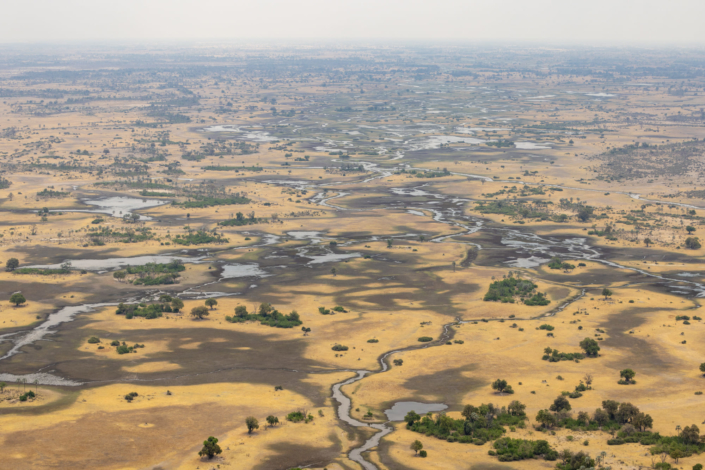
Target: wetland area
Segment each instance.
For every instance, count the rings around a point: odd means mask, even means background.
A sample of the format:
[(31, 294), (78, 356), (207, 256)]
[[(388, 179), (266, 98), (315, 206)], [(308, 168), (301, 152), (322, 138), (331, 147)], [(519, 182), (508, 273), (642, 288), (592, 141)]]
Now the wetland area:
[[(148, 54), (151, 66), (128, 53), (116, 55), (124, 66), (106, 67), (101, 53), (75, 49), (63, 56), (65, 70), (45, 65), (41, 53), (0, 63), (0, 110), (8, 120), (0, 132), (0, 392), (0, 442), (7, 451), (1, 468), (195, 469), (200, 468), (370, 470), (421, 469), (652, 469), (657, 457), (671, 469), (699, 464), (705, 443), (691, 427), (705, 424), (705, 347), (700, 307), (705, 291), (704, 249), (699, 239), (705, 229), (705, 119), (705, 71), (699, 55), (673, 69), (668, 53), (588, 50), (577, 66), (572, 51), (447, 48), (431, 56), (416, 48), (283, 51), (255, 46)], [(210, 458), (198, 455), (207, 436), (216, 436), (222, 452)]]

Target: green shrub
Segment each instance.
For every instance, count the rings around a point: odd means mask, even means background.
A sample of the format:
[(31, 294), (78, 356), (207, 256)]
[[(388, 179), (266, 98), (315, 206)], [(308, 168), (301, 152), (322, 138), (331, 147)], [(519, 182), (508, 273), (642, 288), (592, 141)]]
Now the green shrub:
[(557, 452), (550, 447), (547, 441), (543, 440), (534, 441), (522, 439), (516, 439), (505, 437), (495, 441), (493, 445), (496, 450), (499, 461), (516, 461), (520, 460), (531, 459), (542, 456), (547, 460), (556, 460)]
[(93, 344), (100, 343), (100, 339), (98, 337), (92, 336), (87, 341), (88, 343)]
[(421, 336), (423, 337), (419, 337), (418, 340), (420, 342), (428, 342), (433, 341), (433, 338), (431, 337), (425, 336)]

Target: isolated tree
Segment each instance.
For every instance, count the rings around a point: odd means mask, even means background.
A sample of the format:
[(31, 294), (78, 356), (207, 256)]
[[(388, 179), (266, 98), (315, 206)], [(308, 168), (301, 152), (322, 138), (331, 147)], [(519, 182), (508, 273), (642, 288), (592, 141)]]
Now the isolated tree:
[(10, 300), (11, 303), (15, 304), (16, 307), (20, 305), (25, 303), (26, 301), (25, 297), (20, 293), (15, 293), (11, 295)]
[(171, 306), (174, 312), (178, 313), (184, 306), (184, 304), (182, 300), (177, 298), (173, 298), (171, 302)]
[(248, 430), (248, 434), (251, 434), (254, 430), (259, 428), (259, 424), (257, 419), (251, 416), (246, 418), (246, 425)]
[(393, 244), (393, 240), (391, 239), (387, 239), (387, 247), (390, 248), (391, 248)]
[(645, 244), (647, 248), (648, 248), (650, 244), (653, 244), (653, 241), (649, 238), (645, 238), (644, 241)]
[(9, 272), (13, 271), (19, 267), (19, 262), (17, 258), (11, 258), (6, 261), (6, 271), (10, 271)]
[(332, 276), (336, 276), (337, 271), (336, 268), (331, 268), (331, 273), (334, 275)]
[(555, 399), (553, 403), (550, 407), (550, 411), (558, 412), (563, 411), (570, 411), (572, 408), (568, 399), (561, 395)]
[(418, 454), (419, 451), (423, 449), (423, 445), (419, 440), (415, 440), (411, 445), (410, 448), (415, 451), (415, 454)]
[(686, 229), (689, 234), (690, 234), (696, 230), (696, 228), (692, 226), (686, 226)]
[(209, 315), (209, 313), (208, 309), (204, 306), (197, 306), (199, 307), (194, 307), (191, 311), (191, 315), (199, 319), (203, 319), (205, 317)]
[(205, 301), (205, 305), (209, 307), (211, 309), (213, 309), (214, 306), (218, 304), (217, 300), (210, 298)]
[(589, 373), (587, 373), (584, 377), (583, 379), (585, 383), (589, 390), (591, 387), (591, 385), (593, 381), (593, 376)]
[(266, 420), (270, 427), (275, 425), (279, 423), (279, 422), (278, 418), (272, 415), (271, 415), (267, 417)]
[(620, 372), (620, 377), (624, 378), (624, 380), (628, 383), (630, 383), (635, 376), (637, 374), (631, 369), (625, 369), (621, 371)]
[(207, 456), (211, 460), (214, 456), (223, 453), (218, 443), (218, 439), (212, 436), (211, 435), (208, 439), (203, 442), (203, 446), (202, 450), (197, 454), (200, 456)]
[(8, 385), (4, 382), (0, 382), (0, 393), (3, 393), (4, 395), (4, 388)]
[(606, 288), (605, 287), (602, 291), (602, 295), (603, 295), (605, 300), (607, 300), (613, 293), (610, 289)]
[(501, 379), (497, 379), (497, 380), (493, 382), (491, 386), (493, 390), (495, 390), (501, 394), (508, 388), (508, 384), (506, 380)]
[(700, 371), (705, 375), (705, 362), (703, 363), (701, 363), (699, 367)]
[(579, 343), (579, 345), (584, 351), (587, 356), (596, 357), (600, 350), (600, 348), (597, 341), (590, 338), (586, 338)]

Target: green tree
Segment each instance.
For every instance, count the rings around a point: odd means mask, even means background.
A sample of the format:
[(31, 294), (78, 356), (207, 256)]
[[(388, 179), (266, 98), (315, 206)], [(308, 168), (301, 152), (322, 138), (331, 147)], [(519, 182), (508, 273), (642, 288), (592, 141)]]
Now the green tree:
[(645, 242), (647, 249), (651, 243), (652, 245), (653, 243), (653, 241), (649, 238), (645, 238), (644, 240), (644, 244)]
[(207, 307), (203, 306), (196, 306), (198, 307), (194, 307), (191, 311), (191, 315), (199, 319), (202, 319), (210, 314)]
[(246, 418), (246, 425), (248, 430), (248, 434), (251, 434), (254, 430), (259, 428), (259, 424), (257, 419), (251, 416)]
[(632, 381), (636, 374), (632, 369), (625, 369), (621, 371), (620, 372), (620, 377), (624, 378), (624, 379), (628, 384)]
[(212, 436), (211, 435), (208, 439), (203, 442), (203, 446), (202, 450), (197, 454), (200, 456), (207, 456), (211, 460), (214, 456), (223, 453), (218, 443), (218, 439)]
[(410, 448), (415, 451), (415, 454), (418, 454), (419, 451), (423, 449), (423, 445), (419, 440), (415, 440), (411, 445)]
[(10, 300), (11, 303), (15, 304), (16, 307), (22, 304), (26, 303), (26, 300), (22, 293), (15, 293), (11, 295)]
[(4, 388), (8, 385), (4, 382), (0, 382), (0, 393), (3, 393), (4, 395)]
[(697, 444), (700, 440), (699, 428), (694, 424), (690, 426), (686, 426), (681, 433), (681, 437), (686, 444)]
[(421, 420), (421, 416), (414, 411), (412, 410), (407, 413), (404, 419), (404, 421), (410, 425), (417, 421)]
[(616, 415), (619, 407), (619, 403), (613, 400), (606, 400), (602, 402), (602, 408), (608, 413), (609, 417), (609, 419), (616, 419)]
[(235, 308), (235, 315), (240, 318), (245, 318), (248, 316), (248, 312), (245, 306), (240, 305)]
[(6, 265), (6, 271), (13, 271), (19, 267), (19, 262), (17, 258), (11, 258), (7, 260)]
[(450, 417), (444, 413), (440, 413), (437, 420), (437, 425), (440, 430), (443, 434), (447, 434), (453, 429), (454, 425), (454, 420)]
[(523, 404), (518, 401), (519, 400), (514, 400), (508, 405), (507, 410), (511, 416), (520, 416), (524, 415), (525, 410), (527, 406)]
[(613, 292), (609, 289), (608, 288), (604, 288), (602, 292), (602, 294), (606, 301), (611, 295), (612, 297)]
[(675, 448), (670, 451), (669, 455), (674, 461), (677, 465), (679, 458), (683, 457), (683, 453), (679, 448)]
[(598, 355), (600, 348), (597, 341), (590, 338), (586, 338), (579, 343), (580, 347), (584, 350), (585, 354), (588, 356), (594, 357)]
[(278, 418), (272, 415), (271, 415), (267, 417), (266, 420), (270, 427), (273, 426), (274, 426), (279, 423), (279, 422)]
[(703, 465), (701, 464), (695, 464), (692, 468), (692, 470), (703, 470)]
[(639, 413), (639, 414), (635, 416), (632, 420), (632, 424), (641, 432), (646, 431), (647, 428), (652, 428), (653, 424), (653, 420), (651, 416), (647, 414), (643, 413)]
[(686, 226), (686, 229), (689, 234), (690, 234), (696, 230), (695, 227), (688, 225), (690, 226)]
[(556, 422), (555, 416), (547, 410), (544, 409), (539, 411), (536, 417), (536, 421), (542, 424), (546, 428), (550, 428), (554, 426)]
[(492, 389), (495, 390), (501, 394), (508, 388), (508, 384), (506, 380), (500, 379), (498, 379), (492, 383)]
[(336, 268), (331, 268), (331, 274), (332, 272), (333, 276), (336, 276), (337, 270), (336, 272)]
[(629, 423), (633, 425), (633, 421), (640, 413), (639, 408), (630, 403), (625, 402), (620, 404), (616, 415), (617, 421), (623, 424)]
[(580, 221), (585, 222), (589, 220), (592, 214), (590, 210), (586, 208), (583, 208), (578, 211), (577, 216), (577, 217)]
[(171, 302), (171, 306), (174, 312), (178, 313), (184, 306), (184, 304), (182, 300), (177, 298), (173, 298)]
[(550, 411), (558, 412), (563, 411), (570, 411), (572, 408), (568, 399), (561, 395), (556, 398), (553, 403), (550, 407)]
[(705, 375), (705, 362), (700, 364), (699, 370)]
[(393, 240), (391, 239), (387, 239), (387, 247), (390, 248), (391, 248), (393, 244)]
[(205, 305), (209, 307), (211, 309), (213, 309), (214, 306), (218, 304), (217, 300), (213, 299), (214, 298), (210, 298), (205, 301)]
[(696, 250), (700, 248), (701, 248), (701, 244), (699, 241), (698, 237), (687, 237), (685, 241), (685, 246), (687, 249), (691, 249)]

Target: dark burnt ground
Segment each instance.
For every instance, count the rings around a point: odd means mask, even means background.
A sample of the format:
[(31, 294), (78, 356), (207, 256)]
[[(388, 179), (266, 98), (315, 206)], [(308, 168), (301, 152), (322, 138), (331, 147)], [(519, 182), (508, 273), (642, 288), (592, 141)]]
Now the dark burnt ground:
[[(146, 329), (114, 333), (90, 329), (90, 321), (80, 318), (67, 327), (26, 348), (30, 353), (17, 355), (3, 361), (3, 372), (18, 374), (51, 368), (52, 374), (85, 383), (89, 386), (115, 382), (123, 383), (128, 382), (156, 384), (166, 386), (226, 382), (267, 384), (273, 388), (280, 385), (309, 397), (320, 405), (324, 399), (317, 387), (305, 384), (302, 380), (306, 374), (336, 370), (327, 364), (304, 358), (306, 339), (286, 340), (276, 338), (272, 335), (256, 336), (233, 330), (221, 329), (149, 329), (148, 320), (144, 320)], [(133, 356), (149, 355), (148, 359), (130, 362), (100, 358), (77, 348), (85, 345), (85, 338), (92, 335), (100, 337), (104, 346), (109, 349), (115, 349), (109, 345), (111, 340), (117, 339), (131, 345), (135, 343), (147, 345)], [(177, 362), (182, 368), (178, 370), (136, 374), (123, 371), (121, 367), (160, 361)], [(168, 342), (169, 352), (149, 353), (149, 342), (155, 338)], [(203, 342), (195, 349), (184, 349), (179, 347), (187, 342)], [(190, 322), (194, 320), (184, 319), (172, 321)], [(214, 339), (221, 339), (225, 342), (210, 342)], [(243, 347), (252, 348), (248, 350), (236, 349)]]
[[(21, 265), (48, 264), (55, 264), (60, 263), (67, 259), (82, 259), (87, 257), (87, 250), (79, 248), (65, 248), (60, 246), (48, 245), (20, 245), (13, 248), (13, 252), (18, 254), (22, 253), (25, 256), (17, 256), (20, 260)], [(121, 257), (120, 253), (121, 247), (117, 246), (105, 246), (98, 252), (91, 251), (91, 256), (96, 253), (96, 259)]]
[[(608, 246), (599, 248), (604, 254), (603, 259), (617, 259), (627, 261), (642, 261), (663, 263), (694, 264), (701, 264), (700, 260), (693, 256), (692, 252), (684, 249), (679, 251), (671, 252), (665, 251), (653, 246), (647, 248), (643, 245), (637, 245), (633, 247), (614, 247)], [(646, 266), (644, 266), (643, 270), (646, 270)]]
[[(276, 452), (276, 455), (267, 457), (261, 461), (258, 465), (254, 466), (252, 470), (270, 470), (279, 469), (283, 470), (291, 468), (292, 462), (296, 462), (296, 465), (300, 467), (307, 467), (311, 466), (322, 467), (341, 456), (343, 450), (341, 442), (335, 434), (332, 433), (328, 436), (333, 445), (326, 448), (287, 443), (283, 442), (270, 445), (269, 449)], [(300, 423), (290, 425), (303, 427), (307, 424)], [(305, 432), (305, 428), (300, 431)]]
[[(382, 438), (376, 450), (380, 461), (388, 470), (407, 470), (408, 468), (397, 461), (391, 454), (391, 449), (396, 445), (387, 439)], [(405, 423), (394, 423), (395, 430), (404, 427)], [(388, 427), (391, 424), (387, 424)]]
[(584, 285), (609, 286), (613, 284), (634, 283), (653, 282), (654, 278), (649, 276), (632, 270), (627, 270), (605, 266), (587, 270), (583, 267), (577, 267), (576, 263), (571, 261), (576, 267), (571, 276), (565, 275), (561, 269), (554, 270), (546, 269), (541, 272), (540, 277), (548, 281), (569, 284), (573, 284), (577, 286)]
[[(391, 408), (394, 403), (401, 401), (416, 401), (425, 402), (424, 396), (432, 395), (436, 397), (434, 400), (448, 405), (450, 411), (461, 410), (463, 405), (461, 401), (462, 397), (469, 392), (489, 384), (484, 380), (472, 376), (468, 377), (463, 373), (473, 372), (477, 367), (474, 363), (444, 370), (425, 375), (416, 375), (406, 380), (402, 386), (415, 392), (410, 397), (398, 398), (384, 404), (385, 409)], [(437, 347), (454, 347), (442, 345)]]
[[(665, 349), (657, 344), (628, 333), (633, 330), (637, 331), (640, 326), (647, 321), (647, 317), (655, 313), (660, 313), (664, 318), (665, 324), (669, 312), (683, 313), (681, 310), (661, 308), (639, 307), (625, 308), (618, 313), (611, 315), (604, 321), (600, 323), (599, 327), (605, 330), (609, 336), (605, 340), (600, 342), (601, 346), (617, 349), (627, 356), (617, 360), (611, 359), (605, 353), (606, 366), (618, 370), (626, 368), (632, 368), (643, 374), (667, 372), (681, 366), (681, 361), (668, 354)], [(649, 292), (643, 289), (642, 297), (647, 297)]]

